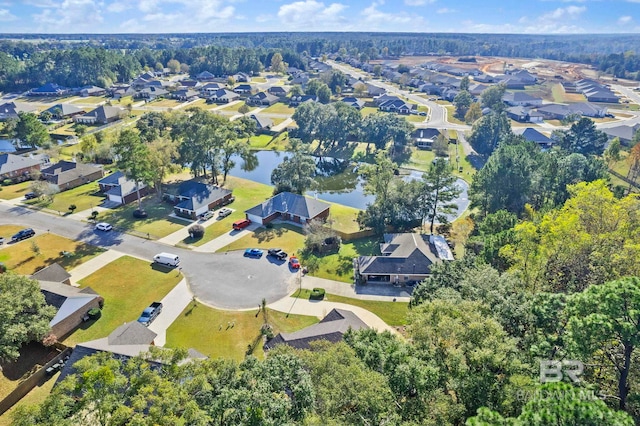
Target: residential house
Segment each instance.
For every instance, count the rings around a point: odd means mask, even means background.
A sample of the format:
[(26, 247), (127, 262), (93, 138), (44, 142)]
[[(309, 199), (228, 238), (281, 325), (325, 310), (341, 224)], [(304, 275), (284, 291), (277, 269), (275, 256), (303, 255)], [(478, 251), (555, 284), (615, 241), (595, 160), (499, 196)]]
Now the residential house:
[(69, 89), (58, 85), (54, 83), (48, 83), (38, 88), (32, 89), (27, 93), (27, 96), (63, 96), (68, 93)]
[(251, 80), (251, 75), (248, 74), (243, 72), (238, 72), (237, 74), (233, 75), (234, 80), (237, 82), (242, 82), (249, 83)]
[(102, 167), (88, 164), (65, 161), (61, 161), (57, 163), (41, 170), (41, 174), (42, 178), (53, 184), (57, 185), (61, 191), (71, 189), (89, 182), (92, 182), (103, 177), (104, 173)]
[(499, 79), (494, 76), (487, 74), (482, 74), (482, 73), (473, 77), (473, 81), (480, 83), (494, 83), (498, 82)]
[[(97, 308), (101, 308), (104, 303), (104, 299), (94, 291), (91, 287), (79, 288), (56, 281), (49, 281), (38, 279), (41, 292), (43, 295), (47, 304), (56, 308), (56, 314), (50, 322), (51, 333), (61, 340), (72, 332), (80, 325), (88, 319), (88, 312), (92, 309)], [(32, 278), (37, 279), (34, 274)]]
[(386, 93), (386, 89), (376, 86), (370, 83), (365, 83), (367, 89), (366, 89), (369, 96), (374, 97), (380, 96), (385, 94)]
[(15, 182), (19, 182), (30, 179), (32, 172), (40, 170), (42, 165), (40, 159), (33, 157), (25, 157), (7, 153), (0, 155), (0, 180), (10, 179)]
[(305, 224), (315, 219), (324, 220), (328, 217), (330, 205), (324, 202), (311, 198), (288, 192), (283, 192), (276, 195), (268, 200), (245, 211), (246, 218), (253, 222), (263, 225), (268, 223), (276, 219), (291, 221), (300, 224)]
[(605, 116), (607, 112), (607, 108), (598, 106), (598, 105), (590, 103), (577, 103), (568, 105), (556, 104), (552, 104), (544, 105), (536, 110), (543, 115), (547, 119), (555, 119), (562, 120), (571, 115), (578, 115), (596, 118), (601, 118)]
[(529, 94), (525, 92), (506, 92), (503, 96), (503, 101), (511, 106), (542, 106), (542, 98), (536, 97)]
[(344, 97), (341, 101), (346, 104), (360, 110), (364, 107), (365, 103), (363, 100), (350, 96), (352, 97)]
[(394, 100), (389, 100), (379, 105), (379, 109), (382, 111), (399, 113), (400, 114), (409, 114), (413, 111), (417, 109), (417, 105), (413, 104), (406, 103), (406, 102), (400, 99)]
[(86, 113), (85, 109), (76, 106), (72, 104), (63, 103), (57, 104), (44, 111), (49, 112), (54, 119), (66, 119), (71, 118), (77, 115), (85, 114)]
[(508, 89), (512, 89), (521, 90), (525, 89), (526, 83), (518, 77), (510, 75), (495, 76), (499, 79), (499, 83), (503, 85)]
[(545, 150), (549, 149), (553, 146), (554, 142), (552, 139), (540, 132), (536, 129), (528, 127), (529, 128), (518, 128), (514, 129), (514, 133), (518, 135), (522, 135), (526, 140), (538, 144), (541, 149)]
[(506, 113), (509, 118), (515, 121), (526, 123), (528, 122), (533, 123), (538, 123), (543, 122), (544, 118), (543, 114), (529, 107), (519, 106), (513, 106), (515, 107), (510, 107), (505, 110)]
[(460, 90), (453, 88), (447, 88), (442, 91), (441, 97), (446, 100), (452, 102), (455, 98), (460, 92)]
[(609, 140), (618, 137), (622, 145), (629, 146), (633, 140), (635, 135), (640, 129), (640, 124), (636, 124), (633, 126), (623, 125), (612, 127), (599, 129), (604, 132), (608, 136)]
[(211, 73), (208, 71), (203, 71), (196, 76), (196, 79), (199, 81), (211, 81), (215, 79), (215, 75)]
[(200, 87), (200, 91), (203, 97), (205, 98), (209, 98), (215, 94), (222, 86), (218, 83), (208, 83)]
[(421, 128), (415, 130), (412, 135), (412, 137), (417, 148), (422, 149), (431, 150), (433, 144), (439, 137), (443, 135), (439, 129), (431, 128)]
[(382, 104), (386, 102), (391, 101), (401, 100), (398, 96), (386, 94), (386, 93), (376, 97), (373, 99), (376, 106), (380, 106)]
[(274, 124), (273, 120), (267, 117), (253, 114), (249, 117), (256, 123), (256, 130), (261, 132), (270, 131)]
[(310, 79), (310, 77), (307, 73), (303, 72), (301, 72), (295, 75), (294, 75), (290, 82), (290, 84), (295, 85), (299, 85), (303, 87), (306, 87)]
[(308, 95), (300, 95), (296, 96), (292, 96), (289, 101), (289, 105), (293, 107), (299, 106), (300, 105), (306, 102), (318, 102), (318, 98), (316, 96)]
[(241, 94), (249, 94), (254, 90), (253, 86), (247, 83), (243, 83), (245, 84), (240, 84), (233, 89), (234, 92)]
[(182, 80), (178, 82), (178, 88), (181, 89), (195, 89), (199, 88), (202, 84), (198, 81), (192, 80)]
[(220, 88), (206, 101), (209, 103), (229, 103), (239, 99), (240, 95), (230, 90), (224, 88)]
[(142, 182), (137, 183), (131, 179), (130, 179), (121, 171), (117, 171), (104, 177), (98, 181), (100, 192), (105, 194), (109, 202), (116, 205), (127, 204), (138, 199), (138, 192), (141, 198), (151, 192), (151, 188), (146, 185)]
[(431, 235), (412, 233), (402, 233), (398, 234), (383, 234), (384, 242), (380, 244), (381, 256), (361, 256), (353, 260), (356, 280), (361, 283), (374, 282), (393, 283), (397, 285), (417, 283), (425, 279), (431, 274), (431, 266), (439, 262), (453, 260), (453, 255), (444, 237), (437, 235)]
[(86, 86), (81, 88), (79, 92), (80, 96), (84, 97), (95, 96), (103, 96), (107, 93), (106, 89), (100, 87), (94, 86)]
[(0, 139), (0, 154), (9, 153), (14, 153), (17, 151), (16, 148), (11, 140), (5, 139)]
[(267, 89), (268, 93), (280, 97), (286, 97), (289, 92), (289, 88), (288, 87), (280, 86), (273, 86)]
[(172, 91), (171, 97), (174, 99), (182, 101), (193, 101), (197, 99), (198, 99), (199, 93), (196, 91), (192, 89), (181, 89), (173, 92)]
[(120, 99), (127, 96), (135, 96), (136, 90), (132, 86), (128, 85), (115, 85), (110, 88), (108, 93), (115, 99)]
[(419, 86), (419, 90), (422, 92), (430, 95), (434, 95), (439, 96), (442, 94), (443, 88), (442, 86), (437, 85), (434, 83), (429, 82)]
[(167, 96), (170, 92), (164, 88), (151, 86), (152, 87), (146, 87), (139, 91), (135, 93), (134, 97), (139, 98), (145, 99), (150, 101), (158, 98), (162, 98)]
[(59, 263), (54, 263), (39, 270), (29, 277), (36, 280), (41, 281), (53, 282), (66, 285), (71, 285), (71, 276)]
[(537, 77), (526, 70), (518, 69), (512, 69), (505, 71), (505, 73), (512, 76), (517, 78), (527, 85), (534, 85), (537, 81)]
[(107, 124), (119, 120), (127, 112), (124, 108), (103, 105), (83, 115), (74, 116), (74, 121), (77, 123), (90, 125), (97, 124)]
[(369, 328), (356, 314), (348, 310), (338, 309), (334, 308), (318, 323), (292, 333), (280, 333), (268, 341), (264, 345), (264, 350), (266, 351), (283, 344), (299, 349), (310, 349), (310, 343), (316, 341), (323, 340), (334, 343), (342, 341), (344, 334), (349, 330), (357, 330)]
[(276, 96), (266, 92), (260, 92), (247, 98), (246, 102), (248, 105), (261, 106), (270, 106), (278, 102), (280, 98)]
[(20, 113), (37, 113), (38, 110), (36, 106), (25, 103), (11, 101), (0, 104), (0, 121), (3, 121), (11, 119), (17, 119)]
[(195, 220), (199, 215), (222, 205), (228, 204), (232, 198), (232, 191), (227, 189), (193, 180), (189, 180), (181, 183), (178, 188), (176, 194), (166, 194), (169, 199), (177, 202), (174, 207), (175, 214), (179, 216)]
[(588, 79), (582, 79), (575, 82), (576, 91), (583, 94), (589, 102), (618, 103), (620, 98), (607, 86), (596, 81)]
[(481, 95), (489, 86), (484, 84), (477, 83), (473, 84), (470, 84), (468, 92), (473, 96), (477, 97)]

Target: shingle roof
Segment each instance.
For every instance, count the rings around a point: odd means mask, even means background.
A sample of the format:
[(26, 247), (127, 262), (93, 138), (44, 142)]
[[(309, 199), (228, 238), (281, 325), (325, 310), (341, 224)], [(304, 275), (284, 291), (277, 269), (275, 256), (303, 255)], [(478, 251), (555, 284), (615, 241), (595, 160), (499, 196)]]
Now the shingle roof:
[(2, 154), (0, 157), (0, 174), (4, 174), (8, 173), (22, 169), (32, 167), (41, 163), (35, 158), (26, 157), (10, 154)]
[(252, 113), (251, 118), (256, 122), (258, 130), (259, 129), (263, 129), (270, 128), (275, 123), (270, 118), (253, 114)]
[(548, 145), (553, 143), (554, 141), (534, 128), (526, 128), (524, 129), (514, 129), (514, 133), (522, 135), (527, 141), (534, 142), (540, 144)]
[(98, 172), (103, 171), (101, 167), (88, 164), (71, 162), (63, 160), (51, 166), (41, 170), (42, 175), (50, 182), (59, 185), (63, 185), (80, 177), (86, 177)]
[(309, 349), (311, 342), (319, 340), (326, 340), (332, 342), (337, 342), (342, 340), (344, 333), (350, 329), (357, 330), (369, 327), (356, 315), (351, 311), (339, 309), (334, 309), (318, 323), (296, 332), (290, 333), (280, 333), (264, 345), (264, 349), (270, 349), (279, 344), (285, 344), (300, 349)]
[(525, 92), (506, 92), (503, 97), (503, 100), (508, 103), (511, 102), (534, 102), (541, 101), (541, 98), (533, 96)]
[(231, 190), (191, 180), (182, 183), (178, 189), (178, 194), (182, 197), (188, 198), (175, 205), (178, 208), (193, 211), (197, 210), (202, 207), (210, 204), (232, 193)]
[(321, 201), (300, 195), (287, 192), (282, 192), (262, 203), (250, 209), (245, 211), (245, 213), (259, 216), (265, 218), (275, 213), (287, 213), (304, 218), (313, 218), (325, 211), (329, 209), (330, 205)]
[(114, 117), (118, 116), (124, 112), (123, 108), (116, 107), (105, 105), (99, 107), (82, 116), (83, 117), (95, 117), (97, 121), (105, 122)]
[(40, 280), (44, 281), (57, 282), (61, 283), (70, 278), (71, 276), (59, 263), (54, 263), (50, 265), (43, 268), (31, 275), (32, 279)]
[(55, 307), (57, 311), (54, 317), (50, 322), (50, 326), (52, 327), (84, 307), (99, 296), (90, 288), (82, 289), (58, 282), (39, 280), (39, 286), (47, 304)]
[(66, 116), (85, 112), (84, 109), (71, 104), (61, 103), (62, 104), (57, 104), (45, 110), (53, 115), (58, 115), (63, 117)]

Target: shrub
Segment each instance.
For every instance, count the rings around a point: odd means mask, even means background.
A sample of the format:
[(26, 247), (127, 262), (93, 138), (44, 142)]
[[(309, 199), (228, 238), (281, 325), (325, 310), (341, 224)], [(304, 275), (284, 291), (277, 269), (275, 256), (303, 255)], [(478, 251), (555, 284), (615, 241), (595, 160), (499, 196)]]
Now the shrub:
[(189, 233), (192, 239), (198, 239), (203, 237), (205, 232), (205, 228), (201, 225), (197, 224), (192, 226), (189, 229)]
[(0, 263), (0, 273), (5, 273), (7, 270), (7, 268), (5, 264), (4, 263)]
[(77, 208), (77, 206), (75, 204), (71, 204), (68, 208), (72, 214)]
[(141, 219), (149, 217), (146, 211), (140, 209), (136, 209), (133, 213), (134, 218), (135, 218)]
[(311, 293), (310, 295), (310, 299), (315, 300), (321, 300), (324, 298), (325, 294), (325, 290), (322, 288), (313, 288)]
[(4, 179), (2, 182), (2, 184), (5, 186), (10, 185), (14, 182), (10, 179)]
[(87, 314), (91, 320), (97, 320), (101, 315), (101, 310), (98, 308), (93, 308), (89, 310)]

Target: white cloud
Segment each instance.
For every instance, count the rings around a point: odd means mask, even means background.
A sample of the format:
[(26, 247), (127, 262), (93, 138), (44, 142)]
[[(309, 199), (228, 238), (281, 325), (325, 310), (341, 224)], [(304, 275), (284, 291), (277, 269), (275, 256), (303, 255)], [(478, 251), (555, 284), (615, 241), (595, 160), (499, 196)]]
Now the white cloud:
[(631, 23), (633, 20), (634, 19), (630, 16), (621, 16), (618, 20), (618, 24), (623, 25), (625, 25)]
[(574, 19), (586, 11), (586, 6), (572, 6), (574, 5), (563, 8), (558, 8), (541, 16), (539, 20), (553, 20), (570, 19)]
[(102, 24), (103, 20), (101, 7), (103, 3), (92, 0), (65, 0), (61, 2), (53, 2), (52, 6), (43, 6), (42, 12), (31, 15), (39, 31), (48, 32), (63, 32), (68, 31), (72, 28), (75, 32), (90, 31), (96, 31), (96, 27)]
[(404, 3), (409, 6), (421, 6), (427, 4), (433, 3), (436, 1), (434, 0), (404, 0)]
[(261, 14), (257, 16), (256, 15), (255, 21), (261, 23), (268, 22), (274, 19), (274, 16), (270, 14)]
[(108, 5), (107, 7), (107, 11), (114, 13), (118, 13), (122, 12), (131, 8), (131, 5), (125, 2), (120, 1), (116, 1)]
[(314, 0), (305, 0), (283, 5), (279, 9), (277, 14), (281, 21), (289, 27), (301, 29), (319, 29), (326, 28), (330, 29), (343, 28), (347, 20), (340, 14), (348, 7), (340, 3), (333, 3), (327, 6), (323, 2), (319, 2)]
[(448, 7), (444, 7), (436, 10), (436, 13), (441, 14), (455, 13), (456, 11), (455, 9), (447, 8)]
[(17, 19), (17, 17), (11, 13), (8, 9), (0, 9), (0, 21), (5, 22), (9, 21), (13, 21)]
[(378, 9), (379, 6), (384, 4), (384, 1), (380, 0), (373, 2), (370, 6), (364, 9), (361, 14), (368, 25), (374, 27), (371, 29), (380, 29), (380, 26), (387, 26), (395, 24), (400, 24), (414, 26), (423, 23), (423, 18), (419, 16), (411, 15), (405, 12), (393, 13), (384, 12)]

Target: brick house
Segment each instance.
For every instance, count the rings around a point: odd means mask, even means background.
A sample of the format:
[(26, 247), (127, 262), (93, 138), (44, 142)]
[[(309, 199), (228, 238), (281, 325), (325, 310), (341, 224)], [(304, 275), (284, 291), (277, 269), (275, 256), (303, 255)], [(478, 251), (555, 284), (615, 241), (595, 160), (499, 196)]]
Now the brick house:
[(316, 219), (326, 220), (328, 218), (330, 205), (324, 202), (311, 198), (288, 192), (283, 192), (278, 194), (266, 201), (245, 211), (246, 218), (253, 222), (261, 224), (266, 224), (276, 219), (280, 219), (294, 222), (300, 224), (304, 224)]
[(53, 184), (57, 185), (61, 191), (71, 189), (89, 182), (92, 182), (103, 177), (104, 173), (102, 167), (94, 165), (65, 161), (60, 162), (41, 170), (42, 178)]

